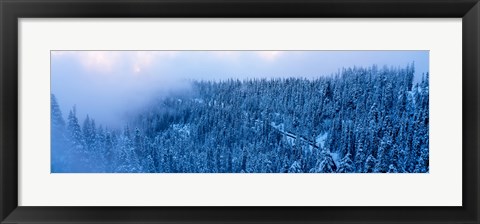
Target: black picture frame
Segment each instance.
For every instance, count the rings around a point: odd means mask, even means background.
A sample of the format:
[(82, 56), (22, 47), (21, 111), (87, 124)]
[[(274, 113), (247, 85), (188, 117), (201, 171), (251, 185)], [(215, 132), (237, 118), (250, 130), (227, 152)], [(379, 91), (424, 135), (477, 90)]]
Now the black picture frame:
[[(480, 223), (480, 202), (479, 169), (480, 159), (478, 151), (479, 141), (479, 103), (480, 5), (477, 0), (259, 0), (255, 1), (249, 0), (120, 0), (116, 1), (100, 0), (0, 0), (0, 13), (1, 17), (0, 92), (0, 217), (1, 223), (473, 223)], [(100, 18), (145, 17), (204, 17), (221, 18), (236, 17), (263, 18), (267, 17), (280, 18), (302, 17), (306, 18), (323, 17), (419, 18), (462, 18), (463, 52), (462, 98), (463, 132), (462, 196), (463, 206), (459, 207), (32, 207), (18, 206), (18, 70), (18, 18), (74, 18), (76, 17)]]

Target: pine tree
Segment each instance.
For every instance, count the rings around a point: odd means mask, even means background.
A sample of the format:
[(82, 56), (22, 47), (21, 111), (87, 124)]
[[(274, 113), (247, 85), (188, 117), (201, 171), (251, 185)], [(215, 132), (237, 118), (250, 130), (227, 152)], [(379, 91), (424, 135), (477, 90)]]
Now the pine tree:
[(337, 172), (338, 173), (351, 173), (355, 171), (354, 165), (351, 159), (351, 154), (348, 152), (345, 156), (340, 162)]
[(95, 145), (96, 133), (96, 129), (94, 120), (89, 118), (89, 116), (88, 114), (85, 120), (84, 119), (83, 128), (83, 135), (85, 142), (86, 146), (89, 151), (93, 151), (94, 143)]
[(355, 158), (355, 168), (356, 172), (362, 173), (364, 169), (365, 165), (366, 157), (365, 153), (363, 149), (363, 145), (360, 141), (357, 145), (357, 148)]
[(375, 167), (376, 167), (376, 163), (377, 163), (375, 158), (371, 155), (369, 155), (366, 160), (365, 165), (364, 172), (367, 173), (371, 173), (376, 172)]
[(52, 131), (58, 132), (61, 133), (64, 131), (65, 126), (65, 122), (63, 118), (62, 113), (59, 106), (56, 98), (54, 94), (51, 94), (51, 121)]
[(68, 118), (68, 122), (67, 129), (70, 139), (72, 143), (72, 146), (78, 150), (83, 148), (84, 139), (82, 133), (81, 128), (78, 122), (78, 118), (76, 116), (76, 107), (74, 106), (72, 110), (70, 110)]
[(395, 167), (392, 163), (389, 167), (388, 173), (398, 173), (398, 171), (396, 167)]
[(298, 161), (294, 161), (291, 165), (289, 169), (288, 168), (288, 173), (303, 173), (302, 166), (300, 162)]
[(65, 121), (63, 120), (62, 113), (58, 104), (55, 96), (51, 93), (51, 172), (59, 172), (68, 171), (69, 167), (68, 163), (71, 158), (70, 153), (71, 155), (70, 148), (67, 143), (68, 142), (65, 135)]
[(323, 150), (321, 153), (321, 160), (318, 160), (315, 170), (316, 173), (334, 173), (337, 169), (335, 162), (334, 162), (332, 157), (328, 151), (327, 150)]

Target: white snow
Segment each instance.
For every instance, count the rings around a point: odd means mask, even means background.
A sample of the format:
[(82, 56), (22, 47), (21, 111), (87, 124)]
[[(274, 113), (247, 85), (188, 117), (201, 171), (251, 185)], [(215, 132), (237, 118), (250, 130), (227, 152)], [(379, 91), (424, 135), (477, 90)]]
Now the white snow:
[(295, 138), (288, 135), (285, 135), (286, 138), (288, 143), (293, 146), (295, 145)]
[(338, 152), (332, 153), (334, 152), (330, 152), (330, 154), (332, 157), (333, 161), (334, 161), (336, 166), (338, 167), (340, 163), (341, 158), (340, 157), (339, 153)]
[(284, 132), (284, 123), (281, 123), (277, 125), (276, 126), (275, 122), (271, 122), (271, 123), (270, 125), (274, 128), (282, 132)]
[(321, 148), (323, 148), (325, 144), (325, 142), (328, 136), (328, 133), (325, 133), (321, 134), (317, 136), (315, 141), (317, 146), (321, 146)]
[(199, 98), (195, 98), (194, 101), (194, 102), (199, 103), (204, 103), (204, 100)]
[(171, 127), (176, 131), (182, 135), (184, 137), (186, 137), (190, 135), (190, 126), (188, 125), (173, 124)]

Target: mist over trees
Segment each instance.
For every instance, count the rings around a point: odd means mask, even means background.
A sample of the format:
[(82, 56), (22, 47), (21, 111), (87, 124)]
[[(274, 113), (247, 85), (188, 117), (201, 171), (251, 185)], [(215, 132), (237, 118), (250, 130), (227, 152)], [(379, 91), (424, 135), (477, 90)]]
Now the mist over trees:
[(187, 94), (172, 94), (160, 100), (140, 113), (120, 130), (106, 128), (88, 116), (80, 121), (74, 106), (64, 117), (56, 97), (51, 94), (51, 172), (167, 173), (424, 173), (429, 171), (429, 88), (428, 73), (424, 74), (421, 82), (414, 83), (414, 65), (403, 68), (347, 68), (335, 75), (312, 79), (294, 78), (255, 79), (211, 81), (191, 81), (192, 91)]

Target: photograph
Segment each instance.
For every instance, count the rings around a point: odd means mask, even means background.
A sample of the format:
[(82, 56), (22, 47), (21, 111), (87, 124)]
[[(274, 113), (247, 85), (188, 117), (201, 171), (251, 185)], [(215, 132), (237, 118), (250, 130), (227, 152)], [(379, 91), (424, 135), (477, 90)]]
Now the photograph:
[(369, 173), (373, 174), (392, 173), (429, 173), (429, 50), (423, 50), (274, 50), (184, 50), (172, 51), (150, 50), (101, 51), (79, 50), (51, 50), (50, 55), (50, 173), (260, 173), (287, 173), (291, 175), (305, 173)]

